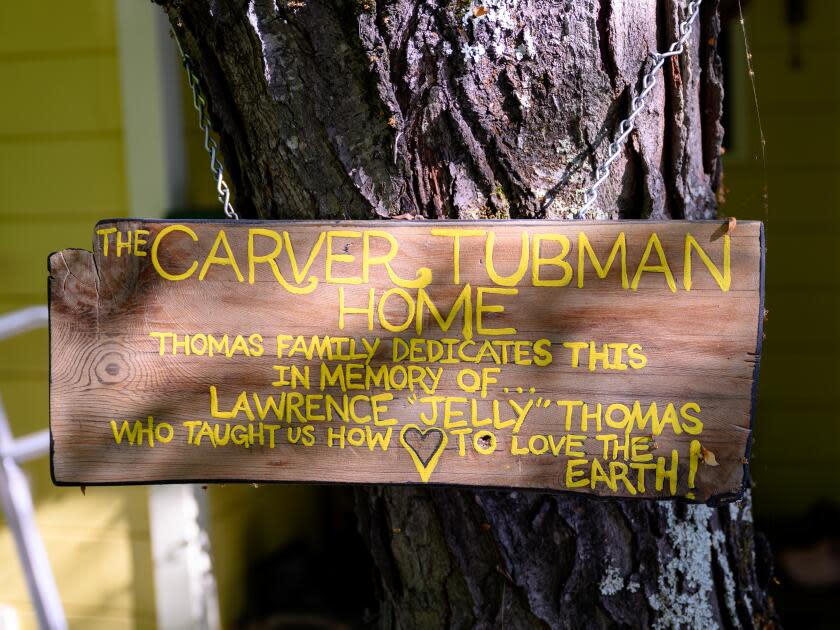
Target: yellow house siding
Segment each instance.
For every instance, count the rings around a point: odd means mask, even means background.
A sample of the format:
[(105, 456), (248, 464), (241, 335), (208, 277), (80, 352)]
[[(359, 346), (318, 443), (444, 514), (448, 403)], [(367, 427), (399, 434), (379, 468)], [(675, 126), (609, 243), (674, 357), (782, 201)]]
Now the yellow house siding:
[[(104, 215), (125, 216), (125, 186), (123, 170), (122, 138), (116, 133), (109, 136), (79, 138), (69, 137), (19, 141), (0, 137), (0, 188), (5, 192), (0, 198), (0, 232), (5, 233), (14, 232), (16, 220), (32, 223), (37, 219), (50, 221), (59, 220), (87, 225), (88, 232), (83, 241), (74, 238), (72, 244), (90, 248), (93, 224)], [(65, 240), (62, 246), (68, 246), (71, 242)], [(46, 269), (44, 261), (40, 269)]]
[(113, 80), (117, 77), (117, 63), (113, 52), (102, 51), (94, 54), (84, 53), (70, 57), (28, 58), (0, 61), (0, 82), (7, 86), (15, 85), (14, 98), (0, 99), (0, 135), (45, 140), (52, 136), (61, 137), (67, 135), (80, 136), (119, 132), (121, 122), (118, 84)]
[[(125, 216), (126, 199), (114, 0), (49, 0), (38, 2), (0, 2), (0, 83), (6, 87), (0, 106), (0, 263), (6, 271), (0, 281), (0, 313), (46, 301), (46, 259), (50, 252), (66, 247), (90, 247), (93, 224), (101, 216)], [(155, 618), (146, 488), (88, 488), (86, 497), (76, 488), (58, 489), (51, 484), (47, 457), (26, 464), (36, 507), (36, 516), (71, 627), (122, 628), (153, 627)], [(0, 342), (0, 392), (14, 432), (18, 437), (45, 428), (48, 420), (48, 338), (45, 329)], [(10, 532), (0, 517), (0, 602), (15, 607), (25, 629), (37, 626)]]
[[(840, 54), (835, 31), (840, 15), (840, 2), (815, 2), (807, 4), (807, 18), (800, 33), (801, 68), (794, 68), (790, 60), (795, 46), (791, 27), (785, 23), (782, 4), (770, 8), (763, 3), (751, 3), (747, 23), (767, 152), (766, 174), (760, 155), (760, 140), (739, 25), (733, 24), (733, 67), (738, 73), (735, 106), (740, 109), (744, 143), (725, 157), (724, 180), (729, 192), (722, 213), (740, 218), (766, 220), (767, 243), (766, 304), (769, 311), (762, 362), (752, 468), (755, 484), (755, 507), (759, 515), (800, 514), (819, 498), (840, 499), (840, 474), (833, 465), (840, 436), (837, 383), (840, 372), (834, 359), (840, 340), (835, 297), (840, 289), (836, 258), (840, 197), (835, 182), (840, 164), (834, 143), (840, 127), (836, 114), (840, 93), (834, 85)], [(764, 210), (763, 193), (765, 176), (769, 187), (769, 213)]]
[(114, 17), (114, 4), (112, 0), (44, 0), (37, 2), (0, 2), (0, 55), (5, 57), (56, 54), (63, 57), (70, 53), (94, 50), (106, 50), (114, 54), (116, 47), (116, 27)]

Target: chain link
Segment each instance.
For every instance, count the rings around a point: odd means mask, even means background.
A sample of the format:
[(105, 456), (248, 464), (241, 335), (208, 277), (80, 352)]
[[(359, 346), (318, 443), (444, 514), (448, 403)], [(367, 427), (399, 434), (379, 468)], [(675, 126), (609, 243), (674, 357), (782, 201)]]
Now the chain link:
[(597, 168), (595, 174), (595, 182), (584, 193), (583, 205), (579, 210), (576, 218), (585, 218), (588, 210), (592, 207), (598, 196), (598, 189), (609, 176), (611, 166), (621, 153), (624, 143), (635, 127), (635, 119), (645, 106), (646, 100), (656, 83), (656, 74), (663, 66), (667, 58), (678, 56), (683, 53), (692, 31), (692, 26), (699, 13), (699, 8), (702, 0), (692, 0), (687, 7), (687, 16), (679, 25), (679, 38), (673, 42), (668, 51), (663, 53), (657, 52), (651, 53), (654, 63), (650, 70), (642, 77), (642, 91), (632, 99), (630, 114), (620, 122), (618, 129), (619, 134), (610, 144), (607, 158)]
[(204, 147), (210, 157), (210, 169), (216, 181), (217, 200), (223, 205), (224, 213), (230, 219), (238, 220), (239, 216), (230, 201), (230, 189), (224, 178), (224, 171), (222, 163), (218, 159), (218, 146), (215, 140), (211, 135), (211, 126), (207, 112), (207, 102), (201, 90), (198, 76), (193, 72), (191, 60), (182, 47), (175, 31), (171, 29), (171, 34), (177, 45), (192, 94), (193, 105), (198, 114), (198, 124), (204, 135)]

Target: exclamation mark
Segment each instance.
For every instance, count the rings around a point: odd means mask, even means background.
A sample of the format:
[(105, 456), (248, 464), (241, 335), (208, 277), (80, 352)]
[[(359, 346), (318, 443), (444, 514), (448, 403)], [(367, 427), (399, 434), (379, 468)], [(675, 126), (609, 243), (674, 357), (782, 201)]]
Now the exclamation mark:
[(692, 440), (689, 453), (689, 467), (688, 482), (689, 492), (685, 495), (690, 499), (695, 499), (697, 495), (692, 491), (695, 487), (695, 478), (699, 461), (701, 457), (701, 443), (697, 440)]

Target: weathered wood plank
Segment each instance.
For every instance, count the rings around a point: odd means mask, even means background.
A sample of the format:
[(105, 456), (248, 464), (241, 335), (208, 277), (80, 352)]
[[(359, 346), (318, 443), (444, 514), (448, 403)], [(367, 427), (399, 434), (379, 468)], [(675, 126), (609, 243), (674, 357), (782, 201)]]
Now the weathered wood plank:
[(741, 222), (731, 235), (720, 222), (303, 222), (175, 223), (128, 220), (99, 223), (92, 253), (68, 249), (50, 256), (51, 418), (53, 479), (60, 484), (102, 484), (189, 481), (289, 481), (431, 483), (545, 488), (618, 496), (723, 500), (740, 495), (745, 481), (761, 337), (763, 248), (761, 223)]

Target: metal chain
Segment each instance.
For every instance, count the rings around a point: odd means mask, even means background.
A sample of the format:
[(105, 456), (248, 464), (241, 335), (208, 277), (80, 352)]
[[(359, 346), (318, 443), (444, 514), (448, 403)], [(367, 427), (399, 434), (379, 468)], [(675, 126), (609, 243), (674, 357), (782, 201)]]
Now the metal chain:
[(687, 7), (687, 16), (679, 25), (679, 37), (670, 47), (668, 51), (663, 53), (657, 52), (650, 53), (655, 63), (642, 79), (642, 90), (632, 101), (630, 114), (620, 122), (618, 130), (620, 134), (610, 144), (607, 158), (596, 169), (596, 180), (584, 193), (584, 202), (577, 214), (577, 218), (585, 217), (587, 211), (591, 208), (598, 196), (598, 189), (608, 177), (612, 163), (617, 159), (623, 147), (624, 143), (635, 127), (635, 119), (644, 107), (647, 97), (652, 90), (656, 83), (656, 74), (664, 64), (666, 59), (670, 57), (678, 56), (684, 52), (686, 44), (692, 32), (692, 26), (698, 15), (702, 0), (692, 0)]
[(224, 213), (230, 219), (238, 220), (239, 216), (230, 201), (230, 189), (223, 176), (223, 166), (218, 157), (218, 146), (215, 140), (211, 135), (211, 126), (207, 112), (207, 102), (201, 91), (198, 77), (193, 71), (191, 61), (189, 57), (182, 47), (175, 31), (171, 29), (171, 34), (177, 45), (192, 93), (193, 105), (198, 114), (198, 126), (204, 133), (204, 147), (210, 157), (210, 169), (216, 181), (216, 190), (218, 194), (218, 201), (223, 205)]
[[(611, 165), (619, 156), (626, 140), (635, 128), (635, 119), (646, 105), (646, 100), (656, 83), (656, 74), (663, 66), (667, 58), (681, 55), (691, 35), (693, 24), (697, 17), (702, 0), (691, 0), (687, 7), (687, 16), (678, 26), (680, 37), (673, 42), (668, 51), (651, 53), (654, 64), (642, 79), (642, 91), (632, 99), (630, 114), (619, 123), (619, 135), (609, 145), (608, 157), (596, 168), (594, 184), (584, 192), (583, 204), (577, 213), (577, 218), (585, 217), (588, 210), (592, 207), (598, 196), (598, 189), (609, 176)], [(193, 105), (198, 113), (198, 123), (204, 134), (204, 147), (210, 156), (210, 168), (216, 180), (216, 187), (219, 202), (223, 204), (225, 214), (229, 219), (240, 219), (230, 201), (230, 190), (223, 176), (223, 166), (217, 158), (218, 146), (210, 134), (211, 128), (207, 112), (207, 102), (201, 91), (198, 76), (193, 72), (190, 58), (183, 49), (176, 33), (172, 30), (172, 35), (177, 45), (193, 96)]]

